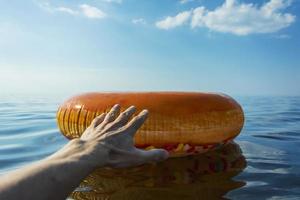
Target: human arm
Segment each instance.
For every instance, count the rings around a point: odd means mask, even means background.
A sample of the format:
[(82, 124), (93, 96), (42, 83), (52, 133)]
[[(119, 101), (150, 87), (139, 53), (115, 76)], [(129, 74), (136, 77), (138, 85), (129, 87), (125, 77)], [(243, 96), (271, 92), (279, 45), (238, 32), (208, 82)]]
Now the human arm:
[(119, 115), (120, 109), (120, 105), (115, 105), (108, 114), (103, 114), (95, 118), (89, 127), (88, 127), (80, 138), (71, 140), (67, 145), (57, 152), (43, 160), (3, 176), (0, 180), (0, 199), (65, 199), (83, 179), (95, 169), (101, 167), (126, 167), (140, 165), (145, 163), (161, 161), (168, 157), (168, 153), (164, 150), (160, 149), (156, 149), (148, 151), (141, 150), (134, 147), (133, 138), (135, 133), (142, 125), (147, 117), (148, 113), (145, 109), (132, 119), (131, 118), (135, 111), (134, 106), (130, 107)]

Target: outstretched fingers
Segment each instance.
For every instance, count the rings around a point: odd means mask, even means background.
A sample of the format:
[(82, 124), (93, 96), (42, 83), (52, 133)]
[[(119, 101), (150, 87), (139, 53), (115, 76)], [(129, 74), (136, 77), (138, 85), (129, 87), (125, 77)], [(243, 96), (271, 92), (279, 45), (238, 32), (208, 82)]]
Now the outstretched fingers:
[(95, 128), (100, 124), (102, 123), (106, 115), (107, 114), (103, 113), (102, 114), (93, 119), (92, 123), (91, 124), (92, 127)]
[(135, 113), (136, 109), (134, 106), (131, 106), (128, 108), (118, 116), (118, 117), (113, 123), (111, 128), (115, 129), (120, 128), (128, 123), (129, 120), (134, 113)]
[(142, 111), (129, 122), (126, 126), (124, 130), (124, 132), (128, 132), (131, 136), (135, 136), (134, 135), (136, 132), (143, 124), (147, 118), (148, 116), (148, 110), (144, 110)]
[(120, 105), (116, 104), (115, 104), (107, 114), (106, 114), (104, 119), (102, 123), (100, 124), (99, 128), (103, 128), (108, 124), (114, 121), (119, 114), (120, 110)]
[(103, 122), (106, 115), (107, 114), (103, 113), (101, 114), (95, 118), (93, 120), (90, 125), (83, 133), (80, 138), (83, 140), (86, 140), (92, 136), (94, 134), (90, 134), (94, 132), (89, 131), (91, 127), (93, 129), (94, 129), (100, 125), (98, 124), (101, 124)]

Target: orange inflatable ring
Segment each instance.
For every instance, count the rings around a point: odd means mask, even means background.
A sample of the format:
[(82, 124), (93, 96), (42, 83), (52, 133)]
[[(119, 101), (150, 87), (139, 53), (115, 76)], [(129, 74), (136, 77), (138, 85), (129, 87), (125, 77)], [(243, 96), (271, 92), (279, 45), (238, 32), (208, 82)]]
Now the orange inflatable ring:
[(143, 109), (149, 109), (149, 117), (143, 126), (139, 129), (134, 138), (136, 147), (146, 149), (159, 148), (163, 148), (169, 151), (171, 156), (183, 156), (193, 154), (202, 153), (221, 146), (229, 142), (239, 134), (243, 126), (244, 120), (244, 115), (241, 106), (233, 99), (227, 95), (212, 93), (184, 92), (128, 92), (124, 93), (88, 93), (73, 97), (62, 104), (59, 108), (57, 114), (58, 125), (62, 133), (69, 139), (80, 137), (81, 135), (95, 117), (104, 112), (108, 112), (114, 104), (119, 104), (123, 110), (132, 105), (136, 105), (137, 113)]

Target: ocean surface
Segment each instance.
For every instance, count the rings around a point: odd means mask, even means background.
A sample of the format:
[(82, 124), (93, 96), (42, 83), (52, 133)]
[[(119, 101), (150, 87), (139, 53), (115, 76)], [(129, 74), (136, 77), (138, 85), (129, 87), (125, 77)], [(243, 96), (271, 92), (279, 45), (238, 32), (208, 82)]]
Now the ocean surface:
[[(238, 97), (234, 98), (243, 106), (246, 118), (245, 125), (240, 135), (236, 138), (234, 143), (223, 149), (203, 155), (178, 159), (171, 159), (156, 166), (148, 166), (127, 171), (102, 171), (96, 172), (85, 180), (70, 197), (70, 199), (300, 199), (300, 97)], [(8, 96), (0, 97), (0, 174), (3, 174), (32, 162), (42, 159), (51, 154), (68, 142), (60, 133), (57, 127), (55, 116), (58, 105), (64, 99)]]

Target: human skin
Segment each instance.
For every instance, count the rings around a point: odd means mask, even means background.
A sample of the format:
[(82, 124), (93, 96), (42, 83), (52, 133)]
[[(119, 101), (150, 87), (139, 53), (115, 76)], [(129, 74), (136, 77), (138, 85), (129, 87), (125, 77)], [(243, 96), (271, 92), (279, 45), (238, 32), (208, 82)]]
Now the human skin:
[(30, 165), (0, 177), (0, 199), (11, 200), (20, 199), (27, 200), (60, 199), (66, 199), (69, 194), (77, 187), (84, 178), (97, 168), (104, 167), (120, 168), (141, 165), (145, 163), (159, 162), (169, 157), (168, 152), (162, 149), (155, 149), (147, 151), (139, 149), (134, 146), (133, 138), (136, 132), (144, 123), (148, 115), (148, 111), (144, 110), (131, 119), (136, 110), (133, 105), (120, 114), (120, 106), (115, 104), (108, 114), (102, 114), (95, 118), (91, 124), (85, 131), (80, 138), (74, 139), (57, 152), (42, 160)]

